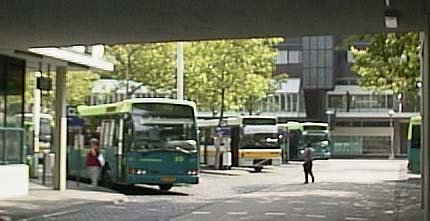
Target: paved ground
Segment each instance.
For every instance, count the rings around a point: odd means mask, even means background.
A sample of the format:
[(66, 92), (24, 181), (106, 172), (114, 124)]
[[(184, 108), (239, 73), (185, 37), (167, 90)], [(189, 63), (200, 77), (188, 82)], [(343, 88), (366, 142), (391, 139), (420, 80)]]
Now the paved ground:
[[(342, 220), (376, 220), (380, 221), (389, 220), (422, 220), (419, 207), (420, 199), (419, 179), (406, 173), (406, 161), (400, 160), (330, 160), (315, 162), (316, 183), (304, 185), (303, 180), (302, 168), (300, 163), (293, 163), (266, 170), (261, 173), (235, 172), (233, 176), (229, 176), (213, 174), (202, 174), (200, 185), (175, 187), (169, 192), (161, 192), (154, 188), (148, 187), (125, 188), (121, 191), (128, 195), (128, 201), (123, 203), (96, 202), (47, 211), (43, 216), (11, 216), (15, 218), (26, 218), (30, 220), (204, 220), (323, 220), (331, 221)], [(3, 209), (0, 202), (0, 210)]]

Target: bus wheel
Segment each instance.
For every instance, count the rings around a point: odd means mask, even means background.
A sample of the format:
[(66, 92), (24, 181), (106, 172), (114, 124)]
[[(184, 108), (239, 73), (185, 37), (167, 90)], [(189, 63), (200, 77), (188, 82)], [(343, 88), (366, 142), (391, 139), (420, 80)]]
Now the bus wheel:
[(254, 167), (254, 171), (257, 172), (261, 172), (263, 168), (261, 167)]
[(165, 191), (171, 190), (170, 189), (174, 186), (171, 184), (160, 184), (159, 186), (160, 190)]

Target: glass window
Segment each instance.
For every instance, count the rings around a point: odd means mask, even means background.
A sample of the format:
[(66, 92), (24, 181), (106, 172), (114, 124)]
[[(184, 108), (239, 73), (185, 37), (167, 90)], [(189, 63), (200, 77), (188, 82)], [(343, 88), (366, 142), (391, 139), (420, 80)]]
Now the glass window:
[(277, 60), (277, 64), (286, 64), (288, 61), (288, 51), (283, 50), (279, 50), (281, 51), (278, 51)]
[(326, 51), (324, 50), (319, 50), (318, 53), (318, 65), (319, 67), (323, 67), (326, 66), (325, 63), (325, 57), (326, 57), (325, 55)]
[(286, 63), (300, 63), (301, 61), (300, 51), (289, 51), (288, 54), (288, 62)]
[(346, 109), (346, 100), (345, 96), (341, 95), (329, 95), (328, 104), (329, 108)]
[(318, 41), (318, 37), (310, 37), (310, 45), (311, 49), (317, 49), (318, 45), (316, 44), (318, 44), (317, 39)]
[(297, 94), (293, 94), (292, 97), (292, 106), (291, 110), (294, 112), (298, 111), (297, 110), (297, 104), (298, 100), (297, 98)]
[(313, 67), (317, 66), (318, 62), (317, 64), (318, 57), (317, 59), (317, 50), (311, 50), (310, 53), (311, 58), (310, 61), (310, 66)]
[(281, 110), (286, 110), (286, 101), (285, 103), (286, 98), (285, 100), (286, 95), (282, 94), (280, 95), (281, 99)]
[(323, 36), (319, 36), (318, 39), (318, 48), (320, 49), (324, 49), (326, 45), (326, 41), (325, 38), (327, 37)]

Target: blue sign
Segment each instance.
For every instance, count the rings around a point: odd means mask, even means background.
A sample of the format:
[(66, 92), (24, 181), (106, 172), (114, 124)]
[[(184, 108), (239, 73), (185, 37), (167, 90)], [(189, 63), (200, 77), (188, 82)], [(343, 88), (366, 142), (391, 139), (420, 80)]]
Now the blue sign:
[(217, 135), (221, 136), (222, 137), (231, 137), (231, 128), (227, 127), (217, 127), (216, 130)]

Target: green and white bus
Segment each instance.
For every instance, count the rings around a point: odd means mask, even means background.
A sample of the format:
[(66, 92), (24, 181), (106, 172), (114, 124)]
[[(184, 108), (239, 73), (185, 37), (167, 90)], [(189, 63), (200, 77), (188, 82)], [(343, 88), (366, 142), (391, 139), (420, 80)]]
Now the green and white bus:
[(408, 144), (407, 148), (408, 160), (408, 170), (412, 173), (419, 174), (420, 172), (420, 161), (421, 151), (420, 153), (421, 147), (420, 148), (421, 142), (421, 116), (413, 116), (415, 117), (411, 117), (409, 124), (408, 133)]
[(89, 138), (99, 138), (101, 152), (107, 161), (102, 170), (100, 178), (101, 183), (108, 186), (114, 183), (131, 185), (138, 184), (158, 185), (161, 190), (168, 190), (176, 184), (197, 184), (199, 180), (199, 154), (197, 150), (197, 131), (195, 102), (160, 98), (142, 98), (122, 101), (117, 103), (92, 106), (78, 106), (78, 115), (84, 119), (84, 138), (85, 148), (77, 148), (70, 146), (68, 152), (68, 176), (88, 178), (85, 165), (85, 158), (87, 154), (89, 145)]
[(283, 162), (287, 162), (289, 160), (298, 160), (299, 152), (299, 151), (302, 146), (302, 138), (303, 126), (300, 122), (290, 121), (286, 123), (282, 123), (278, 124), (279, 133), (280, 135), (279, 137), (281, 142), (282, 156)]
[(304, 148), (310, 144), (314, 149), (314, 159), (329, 159), (331, 156), (329, 145), (330, 145), (329, 132), (328, 123), (306, 122), (305, 123), (301, 123), (303, 127), (302, 137), (302, 146), (299, 151), (299, 159), (303, 159)]
[[(269, 116), (241, 116), (225, 119), (225, 127), (229, 128), (231, 135), (230, 143), (228, 144), (231, 154), (232, 162), (232, 166), (247, 167), (253, 168), (257, 171), (261, 171), (263, 167), (268, 165), (279, 166), (281, 163), (281, 152), (280, 143), (278, 137), (277, 118)], [(218, 120), (212, 120), (199, 120), (200, 137), (200, 141), (201, 162), (212, 166), (215, 162), (216, 151), (214, 139), (216, 136), (216, 129), (218, 126)]]

